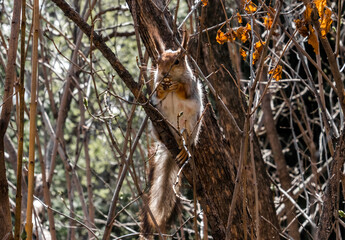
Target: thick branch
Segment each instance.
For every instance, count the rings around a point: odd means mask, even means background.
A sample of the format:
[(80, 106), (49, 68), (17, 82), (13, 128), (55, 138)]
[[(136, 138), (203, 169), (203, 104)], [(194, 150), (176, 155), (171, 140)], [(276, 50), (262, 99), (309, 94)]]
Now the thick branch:
[(333, 230), (333, 225), (335, 221), (338, 217), (339, 201), (338, 197), (339, 195), (339, 191), (340, 177), (344, 163), (345, 159), (345, 136), (344, 131), (339, 140), (339, 142), (336, 148), (334, 159), (331, 167), (329, 180), (323, 200), (323, 207), (320, 220), (318, 224), (318, 227), (316, 235), (316, 239), (328, 239)]
[(8, 187), (6, 175), (5, 159), (4, 152), (4, 137), (10, 120), (12, 107), (12, 98), (15, 76), (16, 78), (15, 71), (16, 57), (18, 41), (19, 28), (20, 24), (21, 2), (20, 0), (15, 0), (14, 2), (12, 19), (10, 41), (9, 39), (8, 59), (6, 69), (6, 74), (5, 79), (3, 101), (1, 113), (0, 118), (0, 224), (0, 236), (9, 239), (13, 239), (12, 230), (11, 216), (10, 209), (8, 191)]
[[(272, 110), (270, 105), (271, 99), (270, 93), (266, 93), (266, 94), (263, 98), (262, 104), (262, 108), (264, 113), (263, 118), (264, 123), (268, 140), (269, 140), (273, 155), (277, 168), (277, 170), (282, 187), (287, 192), (291, 187), (291, 180), (287, 166), (284, 154), (283, 153), (282, 148), (276, 128), (274, 121)], [(291, 223), (290, 227), (288, 232), (291, 237), (296, 240), (301, 239), (298, 230), (298, 223), (295, 212), (295, 209), (289, 200), (285, 198), (285, 210), (287, 217), (288, 223)], [(267, 76), (267, 71), (264, 71), (264, 75)]]
[(137, 99), (138, 102), (141, 103), (145, 111), (152, 121), (156, 129), (159, 133), (163, 141), (171, 152), (176, 156), (179, 152), (177, 144), (167, 125), (158, 111), (150, 104), (145, 96), (140, 91), (140, 85), (135, 81), (131, 75), (118, 59), (116, 56), (106, 44), (101, 36), (94, 32), (92, 30), (91, 26), (86, 23), (79, 14), (75, 10), (71, 8), (69, 4), (62, 0), (52, 0), (65, 14), (69, 18), (90, 38), (92, 34), (93, 42), (96, 47), (103, 55), (108, 61), (132, 93)]

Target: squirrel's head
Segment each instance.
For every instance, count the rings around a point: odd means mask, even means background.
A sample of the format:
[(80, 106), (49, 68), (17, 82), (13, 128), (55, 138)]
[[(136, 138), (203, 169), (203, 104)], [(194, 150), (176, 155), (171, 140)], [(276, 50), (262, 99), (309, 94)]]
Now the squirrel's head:
[(157, 62), (157, 69), (158, 77), (163, 78), (172, 78), (172, 80), (178, 80), (185, 72), (187, 68), (187, 65), (185, 53), (184, 53), (180, 50), (175, 51), (169, 50), (167, 50), (160, 55)]
[(185, 74), (190, 72), (190, 68), (188, 65), (186, 57), (188, 42), (188, 36), (184, 30), (183, 38), (181, 46), (178, 50), (165, 50), (164, 45), (160, 42), (156, 43), (157, 53), (158, 51), (159, 55), (157, 62), (157, 77), (162, 78), (171, 78), (177, 81)]

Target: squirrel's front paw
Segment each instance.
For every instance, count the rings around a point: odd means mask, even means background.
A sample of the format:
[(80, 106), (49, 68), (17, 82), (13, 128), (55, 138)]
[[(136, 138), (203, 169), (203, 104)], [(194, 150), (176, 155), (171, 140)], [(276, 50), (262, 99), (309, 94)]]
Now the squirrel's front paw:
[(178, 89), (178, 82), (174, 81), (173, 81), (169, 78), (164, 78), (161, 84), (161, 85), (164, 90), (169, 92), (174, 91)]
[(162, 98), (166, 97), (166, 95), (170, 92), (172, 92), (178, 90), (179, 86), (179, 83), (170, 79), (171, 78), (165, 77), (158, 86), (157, 89), (157, 95), (158, 99), (162, 99)]
[(167, 80), (166, 82), (164, 78), (163, 80), (157, 87), (157, 97), (158, 99), (162, 99), (165, 98), (168, 93), (167, 89), (169, 88), (169, 85)]

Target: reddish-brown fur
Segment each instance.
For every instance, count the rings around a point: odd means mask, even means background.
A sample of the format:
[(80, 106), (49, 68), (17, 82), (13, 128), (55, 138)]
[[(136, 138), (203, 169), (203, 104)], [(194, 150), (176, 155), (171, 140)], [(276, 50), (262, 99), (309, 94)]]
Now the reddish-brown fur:
[[(158, 108), (165, 118), (179, 131), (186, 130), (188, 138), (189, 144), (195, 144), (197, 140), (199, 130), (198, 121), (203, 109), (202, 102), (202, 94), (201, 85), (193, 75), (187, 60), (185, 52), (181, 49), (174, 51), (170, 50), (164, 51), (162, 46), (156, 48), (160, 54), (157, 64), (157, 70), (155, 74), (154, 85), (155, 93), (152, 100), (154, 105)], [(176, 208), (177, 199), (173, 189), (173, 185), (176, 180), (179, 168), (169, 152), (164, 145), (157, 139), (154, 151), (155, 155), (150, 161), (150, 179), (151, 187), (148, 196), (148, 204), (160, 231), (164, 233), (169, 220), (173, 217), (173, 213)], [(155, 228), (155, 224), (149, 215), (147, 209), (143, 208), (143, 213), (141, 235), (142, 238), (152, 238), (152, 233)], [(181, 143), (181, 136), (172, 130), (177, 142)], [(186, 48), (188, 42), (184, 39), (182, 47)], [(178, 192), (179, 186), (175, 186)], [(187, 157), (187, 154), (182, 155)]]

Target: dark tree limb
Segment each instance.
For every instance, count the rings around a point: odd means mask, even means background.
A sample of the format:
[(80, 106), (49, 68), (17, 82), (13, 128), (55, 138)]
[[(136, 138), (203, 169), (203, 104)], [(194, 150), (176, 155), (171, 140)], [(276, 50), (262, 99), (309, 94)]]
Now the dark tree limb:
[(3, 101), (2, 108), (0, 116), (0, 224), (0, 234), (1, 238), (9, 239), (13, 239), (12, 230), (12, 226), (10, 209), (8, 191), (8, 185), (6, 175), (6, 171), (4, 151), (4, 137), (10, 120), (12, 108), (12, 99), (14, 83), (16, 78), (15, 70), (18, 42), (19, 29), (20, 25), (21, 1), (19, 0), (14, 0), (10, 39), (9, 42), (8, 56), (6, 68), (6, 73), (4, 87), (4, 92), (2, 100)]
[(332, 226), (339, 216), (338, 209), (339, 211), (339, 188), (343, 166), (345, 161), (345, 132), (343, 132), (339, 138), (338, 143), (336, 147), (334, 159), (331, 166), (330, 175), (327, 186), (325, 194), (323, 198), (323, 208), (321, 214), (320, 220), (318, 224), (318, 228), (316, 234), (316, 239), (329, 239), (330, 234), (335, 231)]
[(155, 122), (155, 126), (161, 135), (164, 142), (169, 146), (169, 150), (173, 152), (175, 156), (178, 154), (178, 146), (173, 136), (170, 132), (169, 127), (164, 122), (162, 117), (158, 111), (150, 104), (148, 100), (143, 94), (140, 90), (140, 85), (134, 80), (132, 76), (122, 64), (116, 56), (111, 50), (105, 43), (102, 37), (98, 34), (92, 31), (91, 26), (87, 24), (77, 12), (67, 3), (63, 0), (52, 0), (65, 14), (69, 18), (89, 37), (93, 36), (93, 42), (96, 47), (103, 55), (106, 58), (113, 68), (118, 74), (128, 88), (137, 99), (153, 122)]
[[(289, 175), (289, 171), (287, 166), (285, 157), (283, 153), (282, 148), (278, 134), (276, 128), (271, 107), (271, 97), (270, 93), (266, 93), (262, 100), (263, 119), (266, 131), (266, 134), (270, 144), (275, 162), (276, 164), (280, 182), (284, 190), (287, 191), (291, 188), (291, 183), (292, 179)], [(295, 209), (292, 203), (286, 198), (284, 202), (285, 204), (285, 210), (287, 218), (287, 222), (291, 223), (288, 229), (288, 233), (292, 238), (296, 240), (300, 239), (300, 235), (298, 231), (298, 220), (296, 216)], [(268, 75), (266, 69), (264, 74)]]

